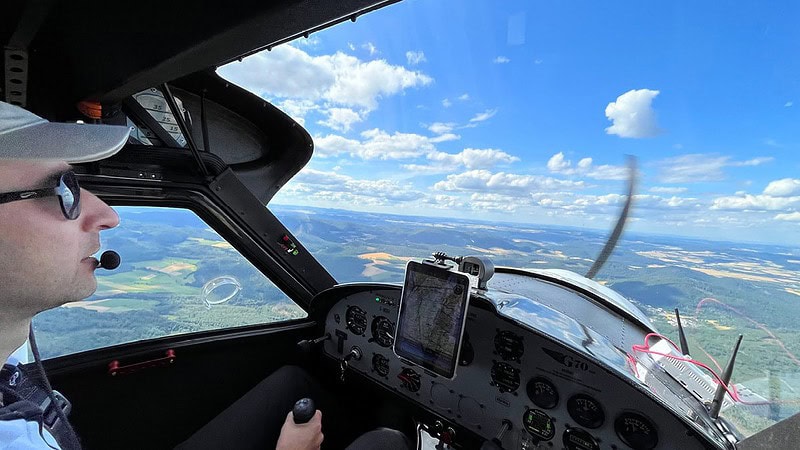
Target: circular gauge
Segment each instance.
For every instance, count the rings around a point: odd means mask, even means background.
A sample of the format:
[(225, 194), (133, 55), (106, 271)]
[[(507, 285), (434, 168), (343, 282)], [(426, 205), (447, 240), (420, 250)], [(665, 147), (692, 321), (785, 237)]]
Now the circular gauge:
[(526, 430), (533, 436), (543, 441), (549, 441), (555, 436), (555, 428), (552, 419), (547, 414), (540, 410), (534, 409), (527, 409), (523, 416), (523, 423)]
[(416, 392), (420, 390), (421, 384), (420, 375), (412, 369), (408, 368), (404, 368), (398, 376), (398, 378), (401, 382), (402, 386), (406, 389), (412, 392)]
[(491, 370), (492, 384), (498, 387), (501, 393), (504, 392), (512, 392), (517, 390), (520, 384), (519, 369), (514, 367), (507, 363), (495, 361)]
[(389, 359), (380, 354), (375, 353), (372, 359), (372, 369), (379, 375), (385, 377), (388, 375), (390, 369), (389, 366)]
[(496, 352), (503, 360), (507, 360), (519, 362), (524, 352), (524, 346), (522, 337), (510, 331), (499, 331), (494, 339), (494, 344)]
[(654, 426), (651, 421), (642, 415), (630, 412), (626, 412), (621, 414), (614, 422), (614, 426), (616, 434), (626, 445), (635, 450), (649, 450), (655, 448), (658, 442), (658, 437)]
[(600, 427), (603, 424), (605, 417), (602, 407), (596, 400), (589, 396), (584, 394), (578, 394), (571, 397), (568, 401), (567, 406), (569, 414), (579, 425), (592, 429)]
[(384, 316), (378, 316), (373, 321), (371, 327), (372, 337), (371, 341), (377, 342), (380, 346), (389, 348), (393, 344), (394, 334), (394, 323)]
[(346, 328), (356, 335), (363, 335), (367, 327), (368, 323), (366, 313), (364, 310), (357, 306), (350, 306), (346, 312)]
[(559, 397), (556, 387), (547, 379), (540, 377), (534, 377), (527, 384), (527, 395), (535, 405), (545, 409), (551, 409), (558, 405)]
[(567, 450), (599, 450), (600, 446), (592, 435), (586, 431), (579, 428), (567, 428), (563, 435), (563, 444)]

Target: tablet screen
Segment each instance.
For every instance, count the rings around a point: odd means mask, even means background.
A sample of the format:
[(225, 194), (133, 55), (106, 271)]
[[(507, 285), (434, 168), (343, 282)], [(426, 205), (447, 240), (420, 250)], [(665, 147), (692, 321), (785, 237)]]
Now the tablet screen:
[(399, 315), (394, 350), (398, 356), (444, 377), (454, 378), (466, 316), (470, 285), (468, 277), (461, 273), (449, 271), (445, 268), (411, 261), (407, 264), (405, 282), (401, 297)]

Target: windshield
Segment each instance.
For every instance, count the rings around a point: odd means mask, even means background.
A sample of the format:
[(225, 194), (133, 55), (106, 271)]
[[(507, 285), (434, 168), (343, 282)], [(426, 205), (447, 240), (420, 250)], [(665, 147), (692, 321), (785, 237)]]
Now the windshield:
[(674, 308), (680, 308), (693, 357), (721, 372), (739, 334), (745, 335), (732, 381), (757, 393), (763, 400), (724, 409), (723, 414), (747, 436), (798, 411), (800, 384), (800, 325), (800, 252), (798, 245), (800, 186), (797, 127), (800, 102), (797, 3), (785, 1), (778, 5), (677, 2), (567, 2), (408, 0), (341, 25), (218, 69), (221, 75), (276, 104), (309, 130), (317, 147), (309, 164), (273, 200), (270, 207), (339, 281), (401, 281), (406, 261), (440, 251), (453, 255), (489, 255), (495, 264), (527, 268), (559, 268), (585, 274), (605, 243), (626, 198), (626, 154), (637, 157), (639, 178), (631, 217), (620, 243), (596, 279), (634, 301), (661, 332), (677, 341)]

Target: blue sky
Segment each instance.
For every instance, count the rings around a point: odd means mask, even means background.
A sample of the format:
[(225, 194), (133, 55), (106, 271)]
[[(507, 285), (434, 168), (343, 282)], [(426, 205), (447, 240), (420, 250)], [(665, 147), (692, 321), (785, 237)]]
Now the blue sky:
[(800, 177), (797, 151), (800, 98), (800, 32), (796, 25), (800, 7), (789, 1), (780, 6), (738, 3), (650, 2), (406, 0), (373, 13), (219, 69), (220, 74), (284, 109), (314, 135), (316, 152), (308, 166), (274, 198), (276, 203), (412, 214), (609, 228), (624, 200), (625, 154), (637, 156), (641, 176), (631, 230), (747, 241), (793, 244), (800, 235)]

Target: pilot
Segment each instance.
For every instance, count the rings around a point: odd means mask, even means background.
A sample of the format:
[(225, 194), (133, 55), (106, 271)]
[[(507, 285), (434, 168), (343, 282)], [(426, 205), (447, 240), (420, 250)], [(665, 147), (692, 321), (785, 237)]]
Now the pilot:
[[(118, 226), (119, 218), (116, 212), (96, 196), (80, 187), (68, 163), (90, 162), (111, 156), (122, 148), (127, 140), (129, 128), (117, 126), (51, 123), (21, 108), (0, 101), (0, 362), (7, 361), (0, 373), (0, 448), (29, 449), (80, 448), (79, 439), (69, 425), (56, 427), (53, 432), (43, 425), (42, 410), (15, 390), (21, 372), (12, 353), (26, 343), (33, 316), (39, 312), (88, 297), (95, 291), (98, 262), (93, 256), (100, 247), (100, 232)], [(318, 449), (323, 441), (321, 410), (306, 424), (295, 424), (291, 410), (294, 401), (306, 395), (322, 395), (312, 379), (298, 367), (284, 367), (267, 378), (183, 443), (179, 448), (239, 448)], [(407, 448), (407, 438), (397, 431), (382, 429), (362, 435), (348, 448)], [(46, 378), (41, 389), (51, 395)]]

